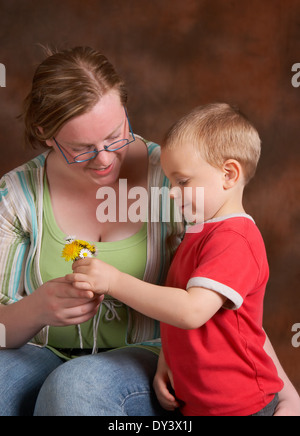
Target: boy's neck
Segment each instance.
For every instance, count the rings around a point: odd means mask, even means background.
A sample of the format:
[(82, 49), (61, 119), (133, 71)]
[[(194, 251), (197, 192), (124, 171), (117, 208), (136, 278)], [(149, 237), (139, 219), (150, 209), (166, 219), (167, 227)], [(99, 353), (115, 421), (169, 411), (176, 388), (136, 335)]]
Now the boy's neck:
[(243, 206), (243, 190), (239, 190), (234, 193), (234, 195), (230, 195), (222, 206), (212, 218), (216, 218), (224, 216), (232, 215), (237, 214), (245, 214), (246, 212)]

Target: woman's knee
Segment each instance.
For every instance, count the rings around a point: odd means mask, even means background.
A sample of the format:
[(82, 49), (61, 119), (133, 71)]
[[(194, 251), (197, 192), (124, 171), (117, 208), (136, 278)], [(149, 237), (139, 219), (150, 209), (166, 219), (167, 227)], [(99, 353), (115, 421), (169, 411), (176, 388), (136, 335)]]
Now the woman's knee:
[(41, 389), (37, 401), (35, 411), (35, 416), (70, 416), (93, 415), (92, 409), (98, 406), (101, 410), (101, 404), (98, 404), (102, 397), (104, 401), (110, 393), (115, 382), (111, 382), (111, 373), (107, 367), (99, 362), (98, 365), (93, 362), (95, 356), (87, 356), (74, 359), (65, 363), (50, 374)]
[(157, 356), (150, 352), (142, 349), (132, 348), (93, 355), (86, 356), (74, 359), (63, 364), (52, 373), (46, 381), (45, 385), (48, 391), (56, 394), (60, 392), (71, 396), (76, 393), (85, 391), (88, 393), (96, 387), (98, 392), (110, 392), (117, 386), (123, 383), (135, 381), (139, 384), (152, 384), (152, 380), (155, 373), (157, 362)]
[(158, 357), (146, 350), (132, 349), (124, 349), (96, 355), (77, 358), (64, 364), (52, 373), (45, 382), (40, 392), (37, 402), (35, 414), (42, 416), (73, 416), (84, 415), (93, 416), (126, 415), (127, 406), (133, 406), (133, 399), (145, 398), (151, 395), (152, 383)]

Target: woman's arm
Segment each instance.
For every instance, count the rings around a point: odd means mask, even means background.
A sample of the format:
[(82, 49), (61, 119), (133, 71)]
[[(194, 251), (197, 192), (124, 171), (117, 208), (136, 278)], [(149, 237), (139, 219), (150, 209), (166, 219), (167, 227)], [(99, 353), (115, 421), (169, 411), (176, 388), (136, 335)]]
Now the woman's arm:
[(96, 296), (91, 292), (78, 290), (73, 287), (62, 278), (53, 280), (48, 282), (43, 285), (32, 294), (15, 303), (8, 305), (0, 305), (0, 323), (4, 325), (6, 330), (6, 348), (17, 348), (23, 346), (42, 330), (46, 325), (57, 326), (65, 326), (69, 325), (80, 324), (90, 319), (97, 313), (102, 297)]
[(32, 295), (22, 299), (18, 302), (8, 305), (0, 305), (0, 322), (5, 326), (6, 334), (6, 348), (17, 348), (23, 346), (42, 330), (43, 326), (33, 314), (35, 313), (34, 302)]
[(282, 367), (271, 343), (267, 336), (264, 348), (266, 352), (272, 359), (277, 369), (278, 374), (281, 379), (284, 383), (284, 387), (279, 394), (279, 404), (276, 411), (275, 416), (300, 416), (300, 398), (295, 388), (292, 384)]

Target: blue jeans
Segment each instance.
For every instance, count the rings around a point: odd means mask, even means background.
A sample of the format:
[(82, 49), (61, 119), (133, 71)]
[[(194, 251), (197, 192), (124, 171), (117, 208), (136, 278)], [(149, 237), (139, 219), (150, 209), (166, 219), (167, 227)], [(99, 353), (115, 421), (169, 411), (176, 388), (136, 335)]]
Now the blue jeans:
[(58, 357), (48, 349), (43, 349), (30, 345), (26, 345), (20, 349), (4, 350), (0, 350), (0, 416), (32, 416), (39, 391), (45, 380), (51, 372), (63, 363), (63, 360)]
[(65, 362), (49, 350), (27, 345), (18, 350), (0, 350), (0, 416), (22, 416), (26, 415), (47, 416), (161, 416), (166, 413), (159, 405), (152, 387), (152, 382), (156, 369), (158, 356), (148, 350), (132, 347), (81, 357)]
[(148, 350), (132, 347), (77, 358), (63, 364), (51, 374), (41, 388), (36, 404), (35, 411), (35, 416), (158, 416), (163, 415), (164, 411), (159, 405), (152, 387), (152, 383), (156, 370), (158, 356)]

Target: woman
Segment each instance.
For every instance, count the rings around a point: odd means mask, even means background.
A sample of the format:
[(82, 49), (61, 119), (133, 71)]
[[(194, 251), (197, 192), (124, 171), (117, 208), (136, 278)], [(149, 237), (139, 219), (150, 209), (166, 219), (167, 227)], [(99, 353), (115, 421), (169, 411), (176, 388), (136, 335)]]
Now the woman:
[[(65, 281), (64, 276), (71, 271), (71, 265), (65, 262), (61, 255), (66, 238), (70, 235), (96, 244), (99, 258), (132, 275), (157, 284), (163, 283), (173, 253), (179, 243), (182, 230), (181, 224), (162, 222), (150, 218), (152, 213), (157, 215), (157, 210), (151, 209), (151, 187), (169, 187), (159, 165), (160, 147), (133, 134), (126, 110), (127, 94), (123, 83), (105, 57), (91, 48), (79, 48), (50, 54), (36, 71), (31, 91), (26, 99), (24, 111), (26, 143), (32, 147), (47, 145), (48, 150), (30, 162), (4, 176), (0, 182), (0, 322), (7, 328), (6, 349), (0, 350), (0, 415), (42, 415), (80, 415), (117, 416), (160, 415), (164, 412), (159, 406), (152, 388), (152, 381), (156, 370), (159, 330), (156, 323), (114, 300), (95, 297), (92, 293), (79, 291)], [(149, 197), (148, 220), (131, 220), (118, 210), (122, 201), (119, 181), (126, 179), (128, 193), (136, 185), (148, 191)], [(98, 194), (99, 188), (110, 188), (115, 193), (117, 221), (99, 222), (98, 207), (108, 199)], [(298, 399), (296, 392), (287, 381), (288, 391), (282, 397), (282, 410), (285, 414), (286, 398), (294, 407)], [(159, 208), (167, 206), (168, 199), (161, 195)], [(133, 200), (127, 199), (128, 212)]]
[[(32, 89), (25, 102), (24, 114), (26, 130), (26, 141), (29, 146), (47, 145), (48, 151), (27, 164), (5, 175), (1, 181), (1, 223), (0, 322), (6, 326), (8, 350), (0, 352), (0, 415), (20, 415), (33, 413), (37, 395), (47, 376), (68, 359), (82, 355), (97, 357), (100, 366), (98, 372), (102, 377), (107, 366), (109, 374), (119, 363), (122, 374), (117, 377), (120, 387), (121, 377), (125, 377), (125, 388), (131, 382), (126, 370), (126, 362), (135, 382), (133, 393), (141, 390), (147, 399), (145, 406), (139, 401), (140, 414), (161, 413), (152, 394), (152, 380), (156, 367), (159, 330), (155, 322), (110, 299), (104, 301), (87, 293), (79, 293), (63, 279), (72, 267), (60, 256), (68, 234), (96, 243), (99, 257), (133, 275), (152, 282), (162, 282), (182, 230), (180, 225), (154, 222), (148, 216), (148, 224), (142, 221), (134, 222), (126, 217), (116, 222), (99, 222), (96, 212), (101, 200), (97, 199), (97, 191), (104, 186), (113, 188), (119, 206), (119, 179), (126, 179), (128, 192), (132, 187), (140, 186), (148, 190), (150, 200), (150, 187), (169, 186), (159, 166), (159, 147), (133, 135), (126, 110), (127, 94), (123, 83), (105, 57), (92, 49), (80, 48), (52, 54), (38, 67), (33, 80)], [(131, 410), (132, 402), (129, 397), (122, 408)], [(17, 387), (11, 388), (16, 376), (20, 380)], [(43, 349), (25, 344), (29, 342), (42, 345)], [(94, 414), (91, 409), (81, 413)], [(128, 199), (128, 209), (134, 201)]]

